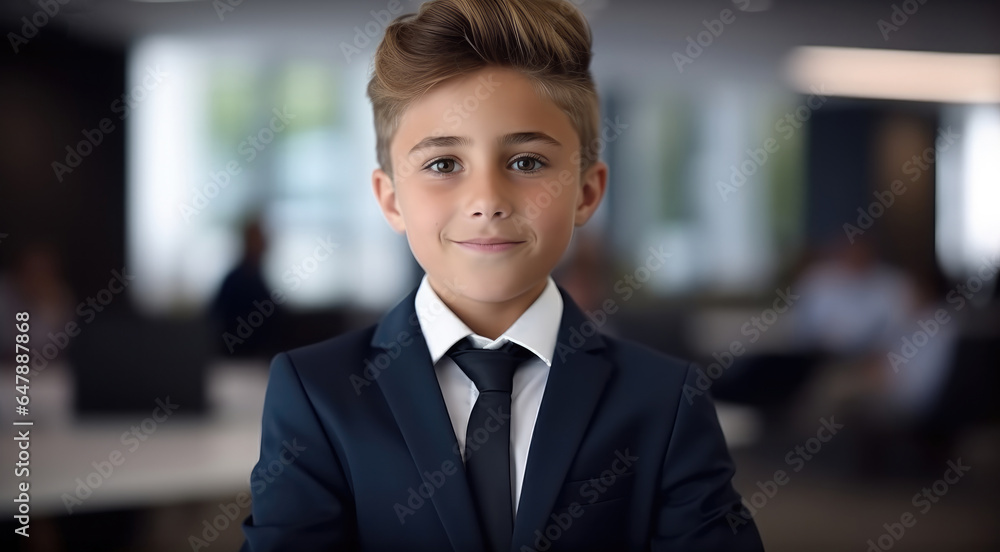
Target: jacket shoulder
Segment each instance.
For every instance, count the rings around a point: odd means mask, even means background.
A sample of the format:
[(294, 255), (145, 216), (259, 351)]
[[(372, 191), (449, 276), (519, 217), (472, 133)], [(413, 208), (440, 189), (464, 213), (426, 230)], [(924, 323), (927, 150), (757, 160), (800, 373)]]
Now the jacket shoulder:
[(630, 339), (601, 334), (606, 347), (606, 354), (626, 376), (642, 378), (648, 381), (663, 381), (681, 385), (693, 363), (691, 361), (662, 352)]
[[(377, 325), (373, 324), (363, 328), (349, 331), (325, 340), (295, 348), (282, 352), (277, 356), (286, 355), (301, 375), (312, 373), (319, 371), (328, 372), (338, 367), (357, 366), (370, 349), (370, 343)], [(351, 363), (352, 359), (356, 359), (358, 363)]]

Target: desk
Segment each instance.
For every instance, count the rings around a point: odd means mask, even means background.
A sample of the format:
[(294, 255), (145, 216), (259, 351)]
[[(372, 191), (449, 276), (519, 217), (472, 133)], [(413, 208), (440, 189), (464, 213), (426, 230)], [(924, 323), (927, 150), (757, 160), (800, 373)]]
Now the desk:
[[(45, 516), (67, 514), (63, 494), (74, 497), (80, 480), (86, 482), (89, 474), (98, 473), (93, 463), (107, 462), (112, 470), (109, 476), (91, 475), (89, 481), (98, 483), (80, 505), (71, 504), (73, 513), (162, 504), (232, 495), (249, 488), (249, 475), (258, 457), (261, 415), (268, 368), (265, 363), (253, 364), (224, 363), (212, 366), (207, 377), (210, 414), (203, 418), (184, 418), (181, 409), (155, 425), (144, 441), (132, 436), (123, 444), (122, 434), (139, 425), (139, 436), (147, 436), (141, 425), (145, 416), (139, 415), (75, 421), (72, 412), (72, 377), (65, 366), (52, 365), (31, 380), (32, 426), (23, 429), (30, 429), (30, 476), (31, 514)], [(4, 467), (0, 479), (5, 514), (13, 513), (16, 479), (12, 467), (16, 460), (17, 448), (4, 445)], [(2, 406), (8, 434), (16, 433), (11, 423), (13, 388), (4, 386)], [(121, 454), (116, 467), (108, 460), (113, 453)]]

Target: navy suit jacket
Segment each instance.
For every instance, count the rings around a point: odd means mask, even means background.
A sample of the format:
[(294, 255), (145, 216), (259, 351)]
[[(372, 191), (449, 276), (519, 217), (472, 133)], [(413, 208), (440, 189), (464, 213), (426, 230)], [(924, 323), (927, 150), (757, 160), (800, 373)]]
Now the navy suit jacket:
[[(260, 458), (251, 476), (252, 512), (243, 523), (244, 551), (482, 551), (485, 545), (451, 421), (414, 310), (415, 289), (375, 325), (277, 355), (272, 362), (264, 407)], [(580, 550), (763, 551), (759, 533), (730, 482), (734, 471), (713, 405), (707, 395), (686, 398), (683, 385), (695, 386), (694, 366), (632, 342), (602, 335), (560, 286), (564, 307), (553, 360), (532, 436), (513, 533), (512, 552)]]

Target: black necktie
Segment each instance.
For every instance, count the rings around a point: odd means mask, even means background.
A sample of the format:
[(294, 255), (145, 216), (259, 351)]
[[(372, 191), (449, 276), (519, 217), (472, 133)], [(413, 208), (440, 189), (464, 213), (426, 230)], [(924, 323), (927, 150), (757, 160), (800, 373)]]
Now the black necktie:
[(513, 526), (513, 511), (510, 478), (510, 442), (511, 396), (513, 374), (518, 365), (534, 356), (531, 352), (511, 341), (498, 349), (475, 349), (469, 339), (462, 339), (447, 353), (475, 384), (480, 393), (470, 415), (466, 438), (465, 465), (474, 498), (478, 508), (479, 518), (492, 552), (507, 552), (511, 545)]

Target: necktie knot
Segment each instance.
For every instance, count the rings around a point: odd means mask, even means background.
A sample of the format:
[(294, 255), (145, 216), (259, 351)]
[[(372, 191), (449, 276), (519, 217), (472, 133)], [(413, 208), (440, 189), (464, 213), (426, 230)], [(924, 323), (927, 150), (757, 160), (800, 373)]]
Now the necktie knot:
[(469, 339), (462, 339), (447, 353), (473, 382), (480, 393), (495, 391), (511, 393), (514, 372), (519, 365), (533, 356), (531, 352), (516, 343), (508, 342), (498, 349), (482, 349), (473, 347)]

